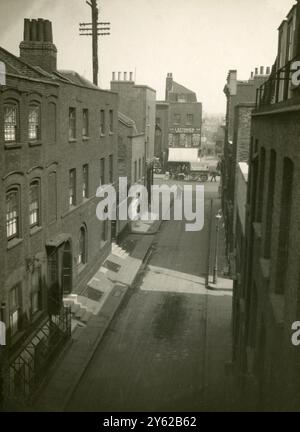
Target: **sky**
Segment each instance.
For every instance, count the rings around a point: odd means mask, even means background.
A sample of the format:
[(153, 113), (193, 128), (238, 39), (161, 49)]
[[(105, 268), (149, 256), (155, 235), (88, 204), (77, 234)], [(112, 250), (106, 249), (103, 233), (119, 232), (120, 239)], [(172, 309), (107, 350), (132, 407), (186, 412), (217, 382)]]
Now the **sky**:
[[(111, 22), (111, 35), (99, 37), (99, 87), (109, 89), (112, 71), (134, 72), (136, 83), (148, 85), (157, 91), (157, 99), (164, 99), (165, 79), (168, 72), (172, 72), (174, 80), (195, 91), (205, 113), (209, 114), (225, 112), (225, 97), (223, 90), (229, 68), (238, 70), (238, 79), (248, 79), (255, 67), (273, 65), (276, 55), (278, 34), (277, 29), (291, 8), (295, 4), (294, 0), (98, 0), (100, 12), (98, 20)], [(90, 9), (85, 0), (0, 0), (0, 45), (15, 55), (19, 55), (19, 44), (23, 37), (23, 18), (44, 18), (52, 21), (54, 42), (58, 50), (58, 68), (75, 70), (92, 81), (91, 37), (79, 37), (79, 22), (91, 22)]]

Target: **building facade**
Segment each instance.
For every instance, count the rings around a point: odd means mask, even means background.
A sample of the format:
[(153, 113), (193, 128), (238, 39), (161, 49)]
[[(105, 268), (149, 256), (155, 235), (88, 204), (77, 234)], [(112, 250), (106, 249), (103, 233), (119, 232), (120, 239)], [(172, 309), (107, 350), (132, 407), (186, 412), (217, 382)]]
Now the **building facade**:
[[(82, 292), (87, 282), (110, 251), (110, 224), (106, 221), (99, 221), (96, 215), (97, 198), (96, 191), (100, 184), (115, 183), (117, 160), (117, 127), (118, 95), (111, 92), (101, 90), (74, 72), (57, 70), (56, 59), (57, 51), (52, 38), (52, 24), (46, 20), (26, 20), (24, 27), (24, 40), (20, 45), (20, 59), (1, 48), (0, 59), (6, 66), (6, 84), (0, 87), (0, 143), (1, 147), (0, 172), (1, 203), (0, 208), (0, 258), (1, 263), (0, 282), (1, 320), (5, 322), (7, 331), (6, 357), (9, 369), (8, 393), (26, 398), (32, 393), (36, 383), (37, 374), (45, 367), (52, 351), (57, 348), (55, 341), (61, 342), (59, 335), (63, 333), (69, 337), (70, 321), (65, 329), (65, 310), (62, 301), (65, 294)], [(56, 323), (56, 337), (52, 337), (50, 329)]]
[[(145, 133), (138, 133), (136, 125), (134, 121), (120, 112), (118, 114), (118, 178), (127, 178), (127, 192), (132, 185), (139, 184), (145, 184), (145, 161), (146, 157), (145, 150)], [(132, 200), (129, 200), (127, 194), (122, 196), (120, 190), (119, 203), (119, 210), (123, 208), (127, 212)], [(120, 220), (118, 217), (117, 224), (117, 236), (121, 235), (123, 231), (128, 225), (128, 220)]]
[(230, 270), (234, 276), (235, 246), (234, 242), (236, 209), (235, 199), (236, 185), (236, 173), (239, 168), (239, 162), (248, 162), (250, 142), (251, 112), (253, 110), (256, 97), (256, 90), (267, 78), (270, 72), (270, 68), (266, 68), (266, 75), (263, 66), (260, 69), (256, 68), (250, 79), (246, 81), (237, 80), (237, 70), (230, 70), (227, 77), (227, 82), (224, 88), (224, 92), (226, 96), (226, 112), (224, 142), (223, 150), (221, 160), (221, 185), (222, 207), (225, 225), (226, 247)]
[(113, 72), (111, 84), (111, 90), (119, 95), (119, 110), (120, 112), (134, 121), (139, 134), (144, 134), (145, 140), (145, 165), (144, 169), (145, 175), (145, 185), (147, 186), (149, 194), (149, 199), (151, 196), (151, 186), (153, 182), (154, 142), (155, 138), (155, 128), (156, 92), (155, 90), (145, 85), (138, 85), (134, 83), (132, 71), (131, 73), (124, 72), (123, 79), (120, 71), (116, 77), (116, 72)]
[(299, 86), (293, 85), (291, 72), (293, 59), (300, 60), (300, 2), (298, 1), (279, 28), (278, 54), (270, 78), (258, 89), (256, 110), (252, 113), (251, 140), (251, 150), (249, 168), (249, 182), (247, 198), (246, 247), (245, 262), (242, 287), (238, 293), (240, 307), (235, 310), (236, 332), (236, 341), (234, 353), (234, 359), (245, 399), (250, 395), (249, 405), (258, 409), (280, 411), (299, 411), (300, 349), (292, 343), (293, 323), (299, 321), (300, 311), (299, 287), (300, 197), (299, 191), (300, 177), (299, 128), (299, 103), (300, 97)]
[[(169, 149), (174, 148), (179, 149), (174, 152), (180, 154), (180, 149), (185, 148), (197, 148), (200, 153), (201, 143), (202, 111), (202, 104), (197, 101), (196, 93), (190, 90), (174, 81), (172, 73), (168, 73), (166, 80), (165, 101), (157, 101), (156, 108), (157, 113), (156, 118), (156, 156), (160, 158), (165, 169), (167, 162), (172, 162), (169, 157)], [(197, 162), (197, 160), (185, 160), (181, 162)], [(190, 153), (187, 150), (185, 154)]]

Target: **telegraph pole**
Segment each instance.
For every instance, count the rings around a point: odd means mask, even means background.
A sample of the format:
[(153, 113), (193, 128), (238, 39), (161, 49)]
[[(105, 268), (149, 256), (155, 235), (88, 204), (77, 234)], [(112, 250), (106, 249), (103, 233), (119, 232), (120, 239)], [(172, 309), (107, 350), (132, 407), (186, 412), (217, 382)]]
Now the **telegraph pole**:
[[(92, 36), (92, 49), (93, 71), (93, 83), (98, 86), (98, 74), (99, 70), (98, 57), (98, 36), (110, 35), (109, 30), (110, 32), (110, 22), (98, 22), (99, 11), (97, 5), (97, 0), (91, 0), (85, 2), (91, 7), (92, 19), (92, 23), (79, 23), (79, 35), (84, 36)], [(107, 26), (109, 27), (102, 27)]]

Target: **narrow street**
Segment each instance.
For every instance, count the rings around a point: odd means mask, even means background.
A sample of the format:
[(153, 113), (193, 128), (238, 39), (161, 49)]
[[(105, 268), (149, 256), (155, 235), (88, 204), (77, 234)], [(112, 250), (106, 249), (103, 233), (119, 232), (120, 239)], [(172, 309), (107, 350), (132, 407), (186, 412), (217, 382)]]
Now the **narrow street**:
[[(208, 372), (208, 363), (213, 364), (210, 358), (207, 333), (212, 331), (206, 327), (211, 318), (207, 316), (209, 302), (217, 300), (216, 329), (214, 336), (218, 337), (222, 323), (218, 321), (219, 304), (225, 301), (230, 310), (231, 296), (211, 293), (205, 289), (205, 277), (207, 270), (209, 231), (209, 221), (211, 217), (211, 198), (214, 198), (213, 207), (213, 215), (219, 209), (219, 202), (217, 193), (218, 183), (207, 183), (205, 187), (205, 228), (199, 232), (185, 232), (185, 221), (164, 221), (157, 235), (143, 270), (139, 274), (134, 285), (129, 291), (116, 317), (112, 322), (105, 336), (94, 355), (67, 407), (68, 411), (197, 411), (212, 409), (211, 401), (217, 404), (218, 395), (213, 392), (224, 393), (224, 362), (227, 358), (229, 329), (224, 330), (226, 334), (222, 342), (226, 348), (218, 353), (218, 361), (215, 369)], [(213, 376), (212, 390), (208, 391), (210, 374)], [(225, 319), (228, 329), (230, 324), (226, 313)]]

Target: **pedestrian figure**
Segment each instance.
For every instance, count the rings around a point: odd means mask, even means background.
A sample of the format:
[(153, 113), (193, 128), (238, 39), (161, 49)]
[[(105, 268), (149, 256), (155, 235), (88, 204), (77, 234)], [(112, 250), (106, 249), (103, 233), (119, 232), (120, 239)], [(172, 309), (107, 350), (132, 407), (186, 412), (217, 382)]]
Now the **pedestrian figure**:
[(213, 173), (212, 171), (211, 177), (211, 181), (210, 179), (211, 183), (214, 179), (215, 183), (217, 181), (216, 177), (217, 173), (215, 171)]

